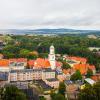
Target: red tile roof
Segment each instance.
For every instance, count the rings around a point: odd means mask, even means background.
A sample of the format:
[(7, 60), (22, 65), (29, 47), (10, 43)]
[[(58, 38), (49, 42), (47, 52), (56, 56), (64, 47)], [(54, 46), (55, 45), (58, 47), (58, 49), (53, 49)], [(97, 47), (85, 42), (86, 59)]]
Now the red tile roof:
[(29, 60), (28, 63), (29, 66), (31, 67), (35, 66), (34, 65), (35, 60)]
[[(40, 58), (35, 59), (37, 60), (29, 60), (28, 63), (29, 67), (33, 67), (42, 68), (49, 68), (50, 67), (50, 63), (48, 59)], [(62, 63), (61, 62), (57, 62), (56, 60), (56, 67), (61, 67), (62, 65)]]
[(84, 64), (75, 64), (73, 67), (73, 69), (78, 70), (80, 70), (81, 74), (86, 74), (88, 69), (95, 70), (95, 66), (94, 65)]
[(36, 60), (32, 60), (28, 61), (28, 63), (30, 67), (43, 68), (49, 68), (50, 66), (50, 61), (49, 63), (48, 59), (38, 58)]
[(56, 67), (61, 67), (62, 65), (62, 63), (58, 61), (56, 61)]
[(83, 63), (86, 63), (87, 61), (87, 59), (85, 58), (73, 56), (67, 58), (70, 58), (68, 59), (79, 61)]
[(9, 60), (5, 59), (0, 59), (0, 67), (8, 67), (9, 65)]
[(18, 59), (15, 58), (13, 59), (9, 59), (11, 63), (12, 62), (27, 62), (27, 58), (16, 58)]

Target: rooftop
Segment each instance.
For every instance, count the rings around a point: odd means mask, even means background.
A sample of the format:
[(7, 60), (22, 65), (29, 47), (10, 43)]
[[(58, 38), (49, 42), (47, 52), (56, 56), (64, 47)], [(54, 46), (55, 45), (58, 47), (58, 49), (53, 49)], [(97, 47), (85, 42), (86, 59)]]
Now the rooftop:
[(39, 80), (38, 83), (44, 90), (51, 90), (53, 88), (51, 87), (44, 82), (45, 81)]
[(10, 73), (14, 73), (21, 72), (33, 72), (33, 69), (25, 69), (23, 70), (11, 70)]
[(86, 78), (85, 81), (92, 85), (96, 82), (95, 81), (89, 78)]
[(54, 78), (50, 79), (47, 79), (47, 81), (52, 82), (54, 81), (58, 81), (58, 79)]
[(44, 68), (44, 70), (42, 71), (47, 72), (55, 72), (55, 70), (53, 70), (50, 68)]

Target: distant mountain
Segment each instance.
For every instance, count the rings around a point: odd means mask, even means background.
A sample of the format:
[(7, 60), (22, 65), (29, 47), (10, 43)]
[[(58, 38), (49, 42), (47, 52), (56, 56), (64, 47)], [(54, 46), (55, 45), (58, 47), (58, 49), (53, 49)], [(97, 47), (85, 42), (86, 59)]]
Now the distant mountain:
[(31, 30), (27, 29), (10, 29), (0, 30), (0, 34), (88, 34), (86, 33), (90, 34), (89, 33), (93, 34), (97, 33), (100, 34), (100, 31), (98, 30), (80, 30), (70, 29), (61, 28), (57, 29), (35, 29)]

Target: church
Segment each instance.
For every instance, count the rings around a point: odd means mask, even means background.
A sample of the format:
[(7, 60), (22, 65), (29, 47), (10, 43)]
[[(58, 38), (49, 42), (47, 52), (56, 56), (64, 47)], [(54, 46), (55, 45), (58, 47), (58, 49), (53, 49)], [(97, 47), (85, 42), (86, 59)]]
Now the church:
[(62, 65), (62, 63), (57, 61), (56, 60), (55, 53), (55, 49), (53, 45), (51, 45), (49, 51), (48, 58), (38, 58), (35, 60), (29, 60), (28, 63), (29, 67), (35, 69), (39, 69), (48, 68), (52, 68), (50, 69), (54, 70), (58, 67), (61, 67)]

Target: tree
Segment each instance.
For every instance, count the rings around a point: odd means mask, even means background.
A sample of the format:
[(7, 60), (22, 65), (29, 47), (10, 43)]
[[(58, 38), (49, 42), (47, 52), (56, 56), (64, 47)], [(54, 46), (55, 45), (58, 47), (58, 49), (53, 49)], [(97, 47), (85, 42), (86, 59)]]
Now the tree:
[(84, 89), (82, 90), (80, 90), (80, 92), (78, 96), (78, 100), (98, 100), (96, 98), (96, 94), (92, 87), (90, 85), (86, 85)]
[(82, 80), (82, 76), (79, 70), (78, 70), (71, 76), (70, 80), (74, 81), (78, 80)]
[(78, 100), (100, 100), (100, 81), (96, 83), (92, 86), (90, 85), (86, 85), (84, 89), (80, 90), (80, 92), (78, 96)]
[(59, 85), (59, 90), (58, 90), (60, 94), (62, 94), (65, 98), (66, 87), (64, 83), (65, 82), (61, 82)]
[(20, 52), (20, 56), (25, 57), (27, 57), (28, 56), (30, 51), (26, 49), (21, 49)]
[[(0, 93), (0, 95), (1, 99), (0, 100), (23, 100), (27, 100), (26, 95), (20, 90), (16, 87), (11, 85), (9, 86), (7, 86), (2, 89), (2, 93)], [(1, 91), (1, 90), (0, 89), (0, 91)]]
[(68, 69), (72, 67), (65, 61), (62, 61), (63, 66), (61, 67), (64, 69)]
[(41, 96), (40, 95), (39, 100), (45, 100), (47, 99), (43, 96)]
[(88, 78), (89, 78), (93, 75), (93, 71), (90, 69), (88, 69), (86, 76)]
[(98, 82), (95, 84), (94, 83), (93, 89), (96, 93), (96, 96), (97, 100), (100, 100), (100, 81)]
[(51, 100), (66, 100), (64, 96), (61, 94), (59, 93), (55, 95), (54, 97), (55, 98)]

